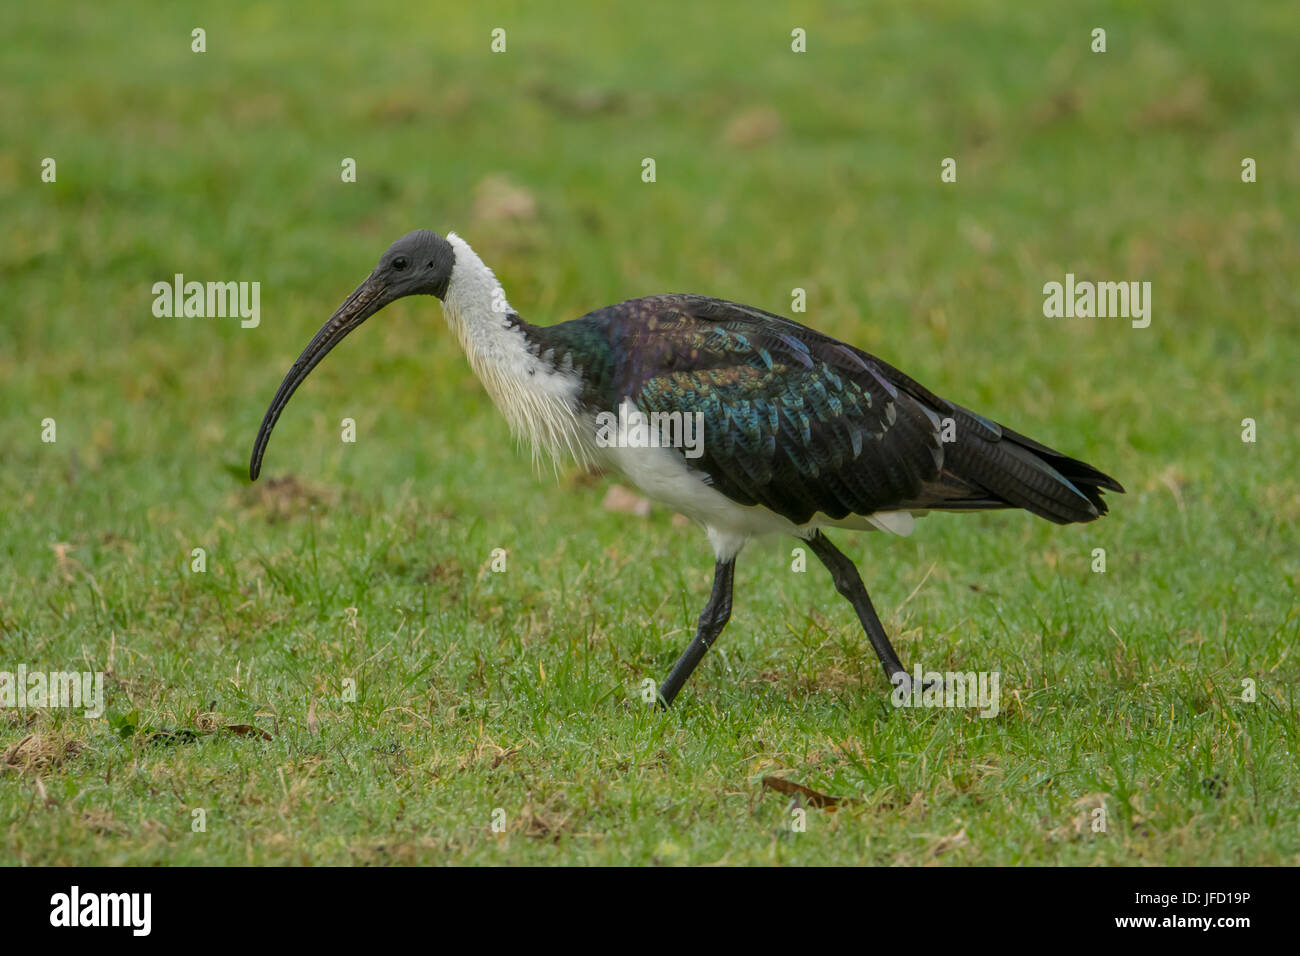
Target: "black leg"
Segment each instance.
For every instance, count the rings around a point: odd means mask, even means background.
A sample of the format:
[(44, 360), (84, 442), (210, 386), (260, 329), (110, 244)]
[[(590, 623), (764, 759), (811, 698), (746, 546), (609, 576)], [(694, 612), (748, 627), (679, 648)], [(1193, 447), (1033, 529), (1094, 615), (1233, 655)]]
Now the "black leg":
[(867, 591), (853, 562), (833, 545), (820, 531), (815, 531), (807, 540), (814, 552), (830, 571), (837, 590), (852, 604), (867, 635), (888, 677), (893, 681), (897, 674), (906, 672), (891, 644), (869, 598)]
[(660, 708), (666, 708), (671, 705), (678, 692), (722, 631), (730, 617), (732, 605), (733, 578), (735, 562), (733, 557), (730, 561), (716, 563), (713, 587), (710, 598), (699, 618), (697, 633), (677, 662), (659, 690)]

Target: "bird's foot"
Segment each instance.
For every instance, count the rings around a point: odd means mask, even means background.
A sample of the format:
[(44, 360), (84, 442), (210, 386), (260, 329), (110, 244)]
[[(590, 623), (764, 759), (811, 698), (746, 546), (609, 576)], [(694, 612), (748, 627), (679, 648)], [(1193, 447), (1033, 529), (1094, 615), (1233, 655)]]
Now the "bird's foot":
[(916, 689), (916, 680), (904, 670), (898, 669), (890, 675), (889, 679), (894, 688), (894, 696), (896, 700), (909, 701), (928, 691), (942, 691), (944, 686), (941, 677), (922, 682), (919, 689)]

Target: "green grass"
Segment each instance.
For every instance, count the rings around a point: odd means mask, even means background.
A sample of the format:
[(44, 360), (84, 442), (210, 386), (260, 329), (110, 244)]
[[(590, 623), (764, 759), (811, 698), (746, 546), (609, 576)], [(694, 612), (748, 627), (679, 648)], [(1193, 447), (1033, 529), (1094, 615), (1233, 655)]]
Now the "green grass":
[[(1079, 4), (1057, 10), (993, 4), (710, 6), (432, 4), (316, 4), (309, 21), (269, 5), (11, 4), (0, 54), (0, 273), (6, 309), (0, 325), (0, 669), (103, 670), (109, 714), (0, 711), (0, 752), (36, 734), (0, 773), (0, 861), (16, 863), (718, 863), (1171, 864), (1300, 862), (1296, 710), (1300, 489), (1296, 110), (1300, 18), (1287, 4)], [(808, 290), (807, 322), (889, 359), (935, 390), (1105, 469), (1129, 488), (1103, 522), (1062, 529), (1019, 513), (925, 518), (910, 539), (843, 534), (904, 659), (932, 669), (1000, 671), (1004, 709), (991, 721), (960, 710), (894, 711), (870, 648), (820, 565), (792, 574), (789, 542), (760, 544), (741, 555), (733, 623), (667, 716), (640, 705), (640, 682), (663, 677), (687, 641), (712, 576), (704, 537), (659, 508), (646, 520), (601, 509), (609, 478), (534, 476), (427, 298), (394, 304), (325, 362), (287, 410), (257, 486), (240, 477), (263, 410), (290, 361), (393, 238), (415, 227), (460, 232), (493, 265), (526, 318), (551, 323), (636, 294), (697, 290), (788, 313), (792, 287)], [(1153, 282), (1154, 322), (1043, 318), (1041, 286), (1066, 274)], [(262, 323), (153, 317), (150, 286), (178, 271), (195, 280), (260, 280)], [(761, 786), (771, 774), (853, 801), (793, 832), (790, 799)], [(532, 219), (494, 221), (476, 195), (494, 173), (535, 197)], [(206, 731), (214, 725), (255, 724), (271, 737)], [(808, 54), (789, 52), (792, 27), (808, 29)], [(940, 184), (939, 163), (955, 156), (959, 182)], [(342, 157), (357, 158), (358, 183), (340, 183)], [(1109, 28), (1105, 55), (1087, 49), (1097, 25)], [(189, 52), (192, 27), (206, 28), (208, 53)], [(487, 51), (495, 26), (507, 28), (507, 53)], [(1258, 183), (1240, 182), (1243, 156), (1258, 160)], [(357, 420), (357, 444), (339, 441), (341, 418)], [(44, 156), (57, 159), (57, 183), (39, 181)], [(194, 547), (207, 549), (207, 573), (188, 570)], [(488, 570), (493, 548), (508, 550), (507, 572)], [(640, 181), (645, 156), (657, 159), (657, 183)], [(1106, 806), (1107, 830), (1093, 833), (1091, 808)], [(57, 443), (39, 440), (45, 417), (57, 420)], [(1245, 417), (1258, 422), (1258, 443), (1241, 442)], [(1094, 547), (1107, 551), (1107, 573), (1090, 570)]]

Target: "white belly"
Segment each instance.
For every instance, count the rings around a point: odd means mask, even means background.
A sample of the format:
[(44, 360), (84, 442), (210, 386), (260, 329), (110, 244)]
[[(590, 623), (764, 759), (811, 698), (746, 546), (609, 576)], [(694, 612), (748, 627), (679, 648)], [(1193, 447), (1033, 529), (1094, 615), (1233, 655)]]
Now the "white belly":
[(803, 539), (820, 527), (837, 527), (864, 530), (878, 529), (901, 535), (910, 535), (913, 525), (912, 515), (906, 512), (882, 512), (866, 516), (851, 515), (838, 520), (817, 513), (807, 524), (799, 525), (760, 506), (746, 506), (738, 504), (708, 484), (702, 474), (689, 469), (680, 451), (661, 447), (630, 447), (620, 445), (595, 449), (599, 462), (604, 467), (622, 474), (649, 497), (687, 516), (704, 527), (719, 559), (726, 560), (736, 555), (750, 537), (783, 532)]

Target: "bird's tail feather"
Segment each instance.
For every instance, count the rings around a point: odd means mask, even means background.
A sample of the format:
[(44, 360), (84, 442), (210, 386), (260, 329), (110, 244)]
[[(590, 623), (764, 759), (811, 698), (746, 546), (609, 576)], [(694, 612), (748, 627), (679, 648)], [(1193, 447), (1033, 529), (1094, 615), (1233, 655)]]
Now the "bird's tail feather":
[(1114, 478), (1081, 461), (1071, 458), (1014, 431), (985, 420), (976, 428), (964, 430), (965, 437), (950, 445), (944, 468), (963, 485), (974, 486), (973, 493), (951, 499), (945, 504), (960, 510), (1017, 506), (1059, 524), (1091, 521), (1107, 513), (1108, 509), (1102, 495), (1103, 489), (1123, 493), (1124, 489)]

